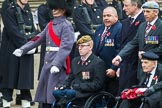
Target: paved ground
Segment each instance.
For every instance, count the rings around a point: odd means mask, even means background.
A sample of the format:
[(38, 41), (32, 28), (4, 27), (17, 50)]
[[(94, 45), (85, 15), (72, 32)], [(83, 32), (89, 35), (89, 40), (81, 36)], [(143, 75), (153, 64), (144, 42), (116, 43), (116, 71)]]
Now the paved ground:
[[(35, 66), (34, 73), (35, 71), (34, 76), (35, 76), (34, 79), (35, 77), (34, 82), (34, 90), (31, 90), (32, 95), (33, 99), (35, 95), (35, 91), (37, 87), (38, 81), (37, 79), (38, 75), (39, 61), (39, 54), (35, 54), (35, 58), (34, 62), (35, 60), (34, 64)], [(17, 105), (16, 107), (15, 102), (14, 100), (11, 105), (11, 108), (22, 108), (22, 107)], [(30, 108), (38, 108), (38, 103), (35, 104), (35, 105)], [(15, 92), (13, 96), (13, 97), (15, 101)]]

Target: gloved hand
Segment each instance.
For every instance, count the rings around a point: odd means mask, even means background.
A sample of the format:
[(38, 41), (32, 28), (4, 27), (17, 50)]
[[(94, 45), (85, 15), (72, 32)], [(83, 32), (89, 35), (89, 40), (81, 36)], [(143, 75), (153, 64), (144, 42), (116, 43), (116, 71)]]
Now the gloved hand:
[(147, 89), (146, 90), (144, 94), (144, 96), (148, 96), (154, 93), (155, 92), (155, 88), (152, 86)]
[(36, 48), (33, 48), (33, 49), (27, 52), (27, 54), (34, 54), (36, 50)]
[(77, 90), (80, 89), (80, 84), (74, 84), (73, 83), (72, 88)]
[(52, 66), (50, 70), (51, 74), (54, 73), (58, 73), (60, 71), (58, 67), (54, 66)]
[(16, 57), (21, 57), (23, 52), (24, 51), (20, 49), (16, 49), (13, 53), (13, 55), (18, 56)]

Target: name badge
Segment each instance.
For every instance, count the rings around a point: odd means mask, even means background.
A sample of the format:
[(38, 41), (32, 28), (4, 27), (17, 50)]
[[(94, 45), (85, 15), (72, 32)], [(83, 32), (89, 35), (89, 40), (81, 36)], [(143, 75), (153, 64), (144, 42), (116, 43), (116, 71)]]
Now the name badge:
[(145, 36), (145, 44), (159, 44), (159, 41), (158, 36)]
[(82, 72), (82, 79), (85, 80), (90, 79), (90, 72)]
[(105, 46), (114, 46), (114, 39), (105, 39)]

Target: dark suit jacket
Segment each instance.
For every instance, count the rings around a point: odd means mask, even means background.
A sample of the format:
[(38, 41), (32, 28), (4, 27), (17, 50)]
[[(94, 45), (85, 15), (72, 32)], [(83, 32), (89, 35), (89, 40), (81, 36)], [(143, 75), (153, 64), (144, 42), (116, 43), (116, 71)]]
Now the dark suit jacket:
[[(158, 85), (159, 89), (157, 90), (156, 91), (156, 92), (149, 96), (145, 97), (145, 100), (147, 100), (150, 107), (145, 106), (144, 108), (159, 108), (159, 106), (155, 106), (160, 102), (158, 101), (162, 101), (162, 92), (161, 87), (162, 89), (162, 82), (161, 84), (162, 78), (162, 64), (158, 64), (157, 69), (156, 67), (156, 71), (154, 77), (157, 76), (157, 82), (156, 84), (156, 80), (152, 79), (151, 87), (152, 86), (156, 88)], [(130, 101), (126, 100), (123, 100), (119, 108), (137, 108), (139, 107), (141, 103), (140, 99), (137, 99), (133, 100), (128, 100)], [(143, 83), (146, 81), (146, 73), (144, 73), (144, 76), (139, 84), (139, 87), (144, 87), (147, 86)]]
[[(119, 22), (115, 23), (108, 31), (108, 32), (105, 37), (104, 40), (103, 39), (101, 46), (100, 43), (101, 37), (104, 31), (105, 27), (106, 26), (102, 25), (98, 28), (97, 29), (95, 33), (94, 40), (93, 38), (94, 42), (94, 47), (93, 52), (98, 56), (106, 63), (107, 69), (110, 68), (116, 71), (117, 69), (116, 67), (112, 65), (112, 62), (111, 62), (115, 55), (116, 56), (118, 54), (120, 46), (120, 40), (121, 32), (122, 24)], [(109, 44), (108, 40), (114, 40), (114, 46), (108, 45)]]
[[(162, 64), (158, 64), (154, 77), (157, 76), (158, 81), (157, 81), (158, 82), (162, 81)], [(142, 72), (144, 73), (144, 77), (142, 79), (139, 84), (139, 86), (143, 86), (145, 82), (146, 77), (146, 73)], [(152, 79), (151, 87), (152, 86), (156, 84), (156, 81), (154, 79)]]
[[(162, 103), (162, 82), (161, 84), (162, 80), (162, 64), (158, 64), (154, 77), (155, 78), (157, 75), (157, 82), (155, 79), (152, 79), (151, 87), (152, 86), (155, 88), (156, 92), (149, 96), (145, 97), (145, 100), (147, 100), (150, 107), (151, 108), (162, 108), (156, 105), (158, 105), (161, 100)], [(145, 80), (143, 79), (145, 78), (143, 78), (140, 83), (139, 85), (144, 85)]]
[(78, 84), (80, 88), (76, 89), (76, 98), (80, 98), (89, 96), (93, 94), (102, 90), (104, 86), (105, 76), (106, 66), (105, 68), (105, 63), (100, 59), (93, 54), (91, 54), (89, 58), (85, 61), (83, 65), (82, 64), (82, 60), (81, 62), (80, 56), (73, 59), (71, 67), (71, 72), (69, 77), (65, 82), (64, 84), (68, 87), (72, 87), (75, 85), (73, 84)]
[[(145, 100), (147, 100), (150, 107), (148, 108), (158, 108), (160, 107), (156, 105), (161, 101), (162, 101), (162, 82), (161, 84), (162, 78), (162, 64), (158, 64), (154, 77), (155, 78), (157, 75), (157, 83), (155, 79), (153, 79), (152, 78), (152, 82), (150, 86), (153, 86), (155, 88), (156, 92), (149, 96), (145, 97)], [(146, 74), (145, 75), (139, 84), (139, 86), (144, 86), (144, 85)]]
[[(101, 37), (104, 31), (105, 26), (103, 25), (102, 25), (96, 30), (94, 38), (94, 50), (93, 48), (94, 53), (104, 61), (106, 65), (106, 69), (109, 69), (110, 68), (116, 71), (118, 67), (117, 67), (111, 64), (113, 63), (111, 62), (114, 57), (118, 54), (120, 46), (120, 39), (122, 24), (120, 22), (116, 22), (108, 31), (104, 38), (102, 42), (102, 44), (100, 44)], [(110, 78), (108, 76), (105, 83), (107, 84), (105, 88), (106, 90), (107, 91), (113, 94), (113, 95), (117, 95), (118, 87), (118, 80), (117, 82), (116, 77), (114, 78)]]
[[(155, 28), (150, 30), (150, 33), (149, 31), (148, 36), (157, 36), (158, 38), (158, 44), (146, 44), (145, 41), (145, 30), (147, 23), (147, 22), (142, 23), (139, 27), (136, 35), (134, 39), (132, 40), (120, 51), (119, 56), (123, 57), (121, 58), (123, 59), (129, 55), (132, 54), (133, 50), (134, 52), (134, 49), (138, 48), (140, 52), (141, 51), (150, 51), (155, 53), (160, 56), (159, 61), (161, 64), (162, 60), (162, 55), (161, 57), (162, 53), (162, 29), (161, 31), (162, 25), (162, 21), (159, 19), (157, 19), (157, 20), (154, 25), (155, 25)], [(141, 79), (143, 75), (144, 74), (140, 71), (142, 71), (141, 65), (140, 63), (138, 68), (139, 70), (137, 74), (138, 79), (141, 80)]]
[[(120, 69), (119, 86), (119, 93), (123, 92), (121, 91), (132, 86), (133, 85), (137, 85), (138, 83), (137, 78), (137, 74), (138, 58), (138, 48), (136, 48), (131, 54), (124, 59), (120, 65)], [(122, 21), (122, 27), (121, 44), (121, 49), (130, 41), (134, 38), (137, 32), (137, 30), (140, 24), (145, 21), (145, 19), (143, 13), (144, 12), (140, 13), (133, 23), (133, 24), (130, 25), (130, 18), (128, 18)]]

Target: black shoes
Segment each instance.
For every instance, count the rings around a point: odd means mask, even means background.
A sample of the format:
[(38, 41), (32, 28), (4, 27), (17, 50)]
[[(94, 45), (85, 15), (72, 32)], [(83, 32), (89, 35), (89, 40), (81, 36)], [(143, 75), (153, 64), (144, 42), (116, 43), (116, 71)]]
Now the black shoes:
[(21, 105), (21, 95), (16, 95), (16, 105)]
[[(21, 105), (21, 96), (20, 95), (16, 95), (16, 105)], [(34, 106), (35, 104), (36, 103), (32, 101), (30, 102), (31, 106)]]
[(0, 107), (3, 107), (3, 104), (1, 96), (0, 99)]

